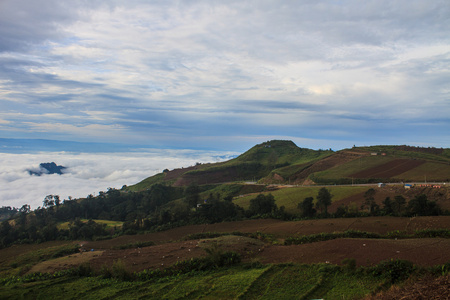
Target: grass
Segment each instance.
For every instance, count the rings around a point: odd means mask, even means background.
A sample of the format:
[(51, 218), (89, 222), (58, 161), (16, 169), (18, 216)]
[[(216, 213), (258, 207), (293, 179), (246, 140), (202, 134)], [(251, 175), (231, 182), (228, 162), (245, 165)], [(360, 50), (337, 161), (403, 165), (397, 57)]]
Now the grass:
[(132, 299), (136, 298), (155, 299), (295, 299), (303, 298), (308, 299), (318, 296), (328, 299), (339, 299), (343, 296), (361, 297), (376, 289), (381, 284), (382, 280), (370, 275), (345, 272), (336, 267), (324, 272), (324, 267), (320, 265), (281, 264), (277, 265), (252, 268), (242, 266), (219, 269), (213, 271), (203, 272), (172, 277), (154, 281), (135, 281), (131, 282), (112, 279), (104, 279), (100, 277), (75, 277), (65, 276), (57, 278), (25, 283), (10, 283), (3, 286), (0, 291), (0, 298), (9, 299), (60, 299), (64, 298), (99, 299)]
[(374, 291), (383, 283), (383, 279), (378, 278), (370, 275), (359, 273), (360, 274), (345, 272), (339, 272), (333, 271), (324, 273), (316, 288), (312, 293), (308, 294), (306, 299), (316, 299), (320, 298), (325, 299), (360, 299)]
[(64, 298), (95, 299), (135, 299), (139, 298), (152, 299), (178, 299), (182, 298), (191, 299), (201, 298), (218, 299), (236, 299), (266, 268), (245, 269), (241, 267), (219, 269), (217, 271), (183, 275), (158, 281), (142, 282), (129, 282), (112, 279), (103, 279), (99, 277), (88, 277), (84, 278), (74, 277), (64, 277), (55, 279), (26, 283), (8, 284), (0, 289), (0, 298), (5, 299), (60, 299)]
[(49, 247), (45, 247), (38, 249), (33, 249), (33, 247), (30, 247), (30, 251), (19, 254), (20, 252), (15, 256), (11, 257), (3, 262), (2, 263), (2, 268), (0, 274), (17, 275), (23, 274), (29, 270), (30, 270), (32, 266), (40, 262), (56, 258), (78, 252), (78, 246), (75, 242), (72, 242), (61, 245)]
[(314, 266), (287, 264), (283, 264), (279, 265), (274, 265), (255, 280), (246, 292), (239, 297), (242, 299), (298, 299), (298, 297), (311, 289), (315, 284), (319, 277), (319, 274)]
[(135, 192), (142, 191), (146, 189), (151, 187), (154, 184), (159, 183), (164, 180), (165, 176), (166, 176), (165, 173), (160, 173), (153, 176), (149, 177), (134, 185), (130, 186), (127, 187), (127, 190)]
[[(307, 197), (317, 197), (318, 192), (321, 187), (296, 187), (292, 188), (285, 188), (270, 192), (265, 192), (265, 194), (270, 193), (274, 196), (276, 203), (278, 207), (284, 206), (287, 213), (299, 213), (299, 210), (297, 208), (298, 204), (303, 201)], [(330, 186), (332, 187), (327, 187), (330, 191), (333, 196), (332, 201), (338, 201), (356, 194), (366, 191), (368, 187), (349, 186), (341, 187), (334, 187)], [(250, 204), (250, 200), (256, 197), (256, 195), (247, 195), (247, 196), (235, 198), (233, 201), (236, 204), (244, 208), (244, 209), (248, 209)]]
[[(93, 221), (99, 224), (106, 224), (106, 228), (113, 228), (115, 227), (120, 228), (122, 227), (124, 222), (120, 221), (102, 220), (94, 219)], [(69, 226), (70, 222), (64, 222), (57, 225), (58, 229), (65, 229), (65, 230), (69, 229)], [(82, 222), (86, 223), (90, 220), (86, 219), (81, 219)]]
[[(243, 264), (235, 266), (210, 269), (206, 271), (193, 271), (181, 274), (158, 277), (147, 280), (126, 281), (92, 275), (85, 277), (77, 275), (73, 272), (61, 272), (57, 274), (31, 274), (24, 277), (18, 277), (0, 278), (0, 299), (139, 299), (298, 299), (360, 299), (384, 287), (388, 288), (393, 283), (402, 283), (411, 276), (417, 276), (423, 273), (431, 275), (430, 270), (426, 269), (419, 270), (408, 261), (391, 260), (382, 262), (375, 266), (359, 268), (326, 264), (314, 264), (310, 265), (290, 263), (272, 265), (252, 264)], [(435, 276), (446, 275), (450, 269), (447, 264), (439, 267)]]
[(342, 165), (331, 168), (327, 170), (315, 173), (315, 177), (319, 178), (334, 179), (338, 179), (348, 177), (352, 174), (358, 172), (362, 170), (371, 168), (388, 162), (394, 160), (394, 157), (384, 156), (365, 156), (349, 162)]
[(443, 181), (443, 179), (448, 179), (445, 181), (449, 181), (450, 177), (450, 167), (445, 164), (433, 162), (427, 162), (409, 171), (399, 175), (396, 177), (402, 178), (406, 178), (410, 181), (417, 181), (419, 182), (426, 181), (430, 182), (435, 181)]

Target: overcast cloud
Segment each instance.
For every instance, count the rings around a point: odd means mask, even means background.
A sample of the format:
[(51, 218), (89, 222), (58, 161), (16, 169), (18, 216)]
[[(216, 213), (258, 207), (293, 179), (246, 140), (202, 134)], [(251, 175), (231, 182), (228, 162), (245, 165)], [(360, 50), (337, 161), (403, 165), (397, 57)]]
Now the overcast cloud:
[(291, 139), (302, 147), (342, 149), (356, 145), (385, 144), (450, 147), (450, 1), (385, 1), (96, 1), (4, 0), (0, 2), (0, 138), (39, 138), (88, 142), (110, 142), (128, 144), (143, 144), (158, 148), (222, 149), (243, 151), (257, 143), (274, 138)]

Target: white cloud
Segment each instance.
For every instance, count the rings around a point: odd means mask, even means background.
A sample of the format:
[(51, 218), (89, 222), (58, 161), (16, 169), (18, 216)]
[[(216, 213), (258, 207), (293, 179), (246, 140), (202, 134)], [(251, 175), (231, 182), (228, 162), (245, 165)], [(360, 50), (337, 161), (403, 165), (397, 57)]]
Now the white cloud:
[[(167, 168), (171, 169), (190, 166), (196, 163), (216, 162), (224, 159), (223, 155), (229, 158), (237, 153), (225, 152), (212, 152), (185, 150), (159, 150), (155, 149), (144, 152), (118, 153), (77, 154), (60, 152), (45, 152), (33, 154), (18, 154), (0, 153), (0, 185), (2, 189), (0, 195), (0, 206), (20, 207), (24, 204), (29, 204), (34, 209), (42, 204), (45, 196), (51, 194), (60, 195), (61, 199), (66, 199), (70, 196), (77, 198), (84, 197), (90, 194), (96, 195), (100, 191), (105, 191), (109, 188), (120, 188), (124, 185), (132, 185)], [(39, 163), (52, 162), (67, 167), (62, 175), (55, 174), (38, 176), (31, 176), (26, 170), (31, 169), (35, 170), (39, 168)]]

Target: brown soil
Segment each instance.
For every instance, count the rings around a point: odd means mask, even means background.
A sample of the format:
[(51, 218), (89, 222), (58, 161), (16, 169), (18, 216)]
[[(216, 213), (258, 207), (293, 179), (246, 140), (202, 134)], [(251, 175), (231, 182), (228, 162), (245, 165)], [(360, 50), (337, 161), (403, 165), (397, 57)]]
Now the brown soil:
[(408, 159), (395, 159), (395, 160), (388, 162), (384, 164), (355, 173), (348, 176), (348, 177), (359, 178), (391, 178), (406, 172), (415, 168), (426, 162), (422, 160)]
[(375, 295), (367, 297), (366, 300), (387, 300), (396, 299), (413, 300), (436, 299), (450, 299), (450, 275), (446, 275), (438, 278), (429, 277), (425, 278), (420, 278), (402, 287), (397, 286), (393, 286), (387, 291), (381, 292)]
[(239, 253), (245, 261), (251, 258), (264, 249), (264, 243), (258, 240), (239, 236), (229, 236), (213, 239), (193, 240), (170, 243), (141, 248), (136, 248), (124, 250), (105, 250), (102, 256), (92, 260), (90, 264), (95, 269), (100, 269), (103, 265), (110, 266), (119, 259), (122, 260), (130, 271), (141, 271), (145, 269), (160, 269), (172, 265), (177, 262), (187, 260), (192, 258), (205, 256), (207, 252), (203, 249), (211, 246), (211, 243), (218, 243), (222, 251), (234, 251)]
[[(418, 229), (445, 228), (450, 228), (450, 216), (441, 216), (439, 217), (428, 217), (406, 218), (382, 217), (338, 219), (327, 219), (287, 222), (276, 220), (254, 220), (204, 225), (192, 225), (161, 232), (129, 236), (123, 236), (110, 240), (91, 242), (85, 242), (84, 248), (89, 250), (81, 255), (73, 255), (48, 262), (40, 267), (46, 270), (58, 270), (72, 266), (82, 262), (91, 254), (90, 264), (95, 268), (100, 268), (104, 265), (110, 266), (120, 258), (132, 272), (146, 269), (163, 268), (179, 261), (207, 255), (203, 248), (212, 240), (193, 240), (183, 241), (182, 238), (190, 234), (204, 232), (260, 232), (273, 235), (282, 244), (285, 237), (306, 235), (324, 232), (337, 232), (351, 229), (383, 234), (395, 230), (405, 230), (410, 233)], [(339, 239), (302, 245), (285, 246), (268, 244), (264, 245), (261, 241), (244, 237), (233, 237), (224, 242), (224, 236), (220, 243), (222, 250), (230, 250), (239, 252), (245, 261), (258, 260), (264, 263), (296, 262), (301, 263), (328, 263), (339, 264), (346, 258), (355, 259), (358, 265), (371, 265), (387, 259), (396, 258), (409, 260), (419, 265), (426, 266), (447, 263), (450, 259), (450, 239), (411, 239), (401, 240), (355, 239)], [(139, 241), (153, 241), (157, 245), (148, 247), (122, 250), (112, 250), (112, 247), (137, 242)]]
[(445, 263), (450, 261), (450, 252), (448, 251), (450, 244), (450, 239), (417, 239), (395, 240), (361, 239), (338, 239), (301, 245), (283, 246), (269, 246), (264, 249), (260, 259), (264, 263), (280, 263), (289, 262), (304, 263), (308, 264), (313, 263), (322, 263), (341, 264), (345, 258), (355, 259), (358, 266), (374, 265), (382, 261), (392, 259), (398, 259), (407, 260), (421, 266), (431, 266)]
[(450, 228), (450, 216), (438, 216), (436, 217), (423, 217), (411, 218), (389, 217), (348, 218), (332, 219), (324, 219), (297, 221), (284, 221), (271, 219), (251, 220), (199, 225), (193, 225), (176, 228), (160, 232), (137, 235), (127, 235), (118, 237), (110, 240), (87, 242), (85, 246), (86, 249), (105, 250), (122, 245), (139, 242), (151, 241), (157, 244), (163, 244), (175, 241), (179, 241), (190, 234), (210, 232), (221, 232), (232, 233), (237, 231), (251, 233), (259, 232), (267, 234), (272, 234), (281, 240), (290, 236), (315, 234), (325, 232), (336, 232), (350, 230), (356, 230), (384, 234), (397, 230), (406, 231), (410, 233), (420, 229), (429, 229)]

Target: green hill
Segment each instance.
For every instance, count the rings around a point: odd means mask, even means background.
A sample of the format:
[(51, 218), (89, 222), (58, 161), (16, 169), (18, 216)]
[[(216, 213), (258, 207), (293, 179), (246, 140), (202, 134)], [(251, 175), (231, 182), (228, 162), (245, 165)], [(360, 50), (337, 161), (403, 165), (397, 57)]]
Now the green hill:
[(168, 170), (150, 177), (128, 188), (131, 191), (140, 191), (145, 190), (157, 183), (174, 186), (187, 186), (193, 183), (199, 185), (249, 181), (267, 184), (308, 184), (342, 184), (388, 182), (423, 181), (434, 181), (441, 182), (450, 180), (450, 149), (384, 145), (365, 147), (355, 147), (334, 152), (330, 150), (315, 150), (299, 147), (291, 141), (273, 140), (256, 145), (236, 158), (221, 163), (201, 164), (186, 168)]
[(180, 169), (168, 170), (162, 173), (150, 177), (135, 185), (128, 187), (129, 190), (134, 191), (144, 190), (156, 183), (163, 183), (175, 186), (187, 186), (192, 183), (200, 185), (207, 184), (214, 184), (239, 181), (258, 181), (268, 176), (276, 170), (284, 170), (289, 167), (298, 168), (298, 166), (316, 161), (332, 154), (332, 150), (313, 150), (296, 146), (292, 141), (273, 140), (256, 145), (241, 155), (235, 158), (225, 162), (209, 164), (199, 164), (195, 166)]

